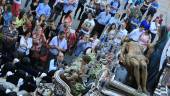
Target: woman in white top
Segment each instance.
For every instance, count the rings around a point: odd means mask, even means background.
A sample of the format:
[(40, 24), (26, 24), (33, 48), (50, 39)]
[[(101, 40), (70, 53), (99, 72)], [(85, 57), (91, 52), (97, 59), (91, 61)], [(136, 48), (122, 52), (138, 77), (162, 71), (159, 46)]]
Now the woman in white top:
[(156, 35), (158, 32), (158, 30), (160, 26), (159, 22), (159, 18), (156, 18), (155, 20), (151, 22), (150, 28), (151, 34), (151, 42), (153, 42), (153, 40), (154, 40)]
[(27, 30), (26, 33), (25, 31), (23, 36), (21, 36), (21, 37), (19, 46), (17, 50), (19, 50), (17, 51), (23, 54), (23, 55), (28, 56), (30, 52), (31, 46), (32, 48), (32, 42), (33, 44), (32, 39), (30, 36), (31, 36), (31, 31)]

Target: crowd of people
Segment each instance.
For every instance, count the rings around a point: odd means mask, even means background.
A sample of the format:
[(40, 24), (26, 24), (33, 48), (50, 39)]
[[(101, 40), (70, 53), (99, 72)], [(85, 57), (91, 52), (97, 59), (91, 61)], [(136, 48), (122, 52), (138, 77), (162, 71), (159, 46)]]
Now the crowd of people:
[[(82, 55), (82, 65), (79, 74), (82, 79), (87, 74), (88, 64), (91, 60), (89, 56), (85, 53), (88, 51), (98, 54), (104, 54), (107, 58), (109, 64), (112, 64), (109, 71), (112, 71), (119, 64), (121, 64), (127, 68), (130, 74), (134, 76), (136, 81), (138, 90), (153, 95), (155, 89), (162, 73), (166, 65), (167, 60), (160, 69), (160, 64), (161, 54), (170, 36), (170, 28), (163, 26), (163, 14), (156, 16), (155, 15), (160, 7), (158, 0), (82, 0), (27, 0), (23, 9), (22, 6), (22, 0), (0, 0), (0, 36), (2, 41), (1, 48), (2, 55), (1, 60), (1, 72), (0, 76), (15, 85), (20, 86), (20, 90), (25, 90), (29, 92), (34, 92), (37, 87), (34, 78), (39, 77), (41, 73), (45, 73), (48, 75), (43, 79), (47, 82), (51, 82), (55, 71), (60, 70), (64, 70), (70, 66), (64, 56), (73, 56), (77, 58)], [(79, 20), (78, 27), (74, 30), (73, 25)], [(21, 77), (25, 83), (22, 84), (18, 83)], [(14, 94), (16, 93), (9, 92), (4, 94)], [(127, 57), (124, 56), (125, 53), (128, 53)], [(140, 49), (140, 51), (131, 52)], [(146, 59), (142, 63), (143, 58)], [(142, 86), (140, 83), (141, 80)]]

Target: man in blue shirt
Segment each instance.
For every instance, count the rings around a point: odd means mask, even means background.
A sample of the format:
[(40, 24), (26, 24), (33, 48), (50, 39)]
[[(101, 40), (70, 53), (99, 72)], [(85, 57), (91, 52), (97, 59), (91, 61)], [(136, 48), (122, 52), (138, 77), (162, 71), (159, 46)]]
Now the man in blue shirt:
[(94, 35), (96, 31), (98, 34), (98, 36), (99, 38), (102, 33), (105, 27), (109, 22), (109, 21), (111, 18), (111, 14), (109, 13), (110, 11), (110, 7), (108, 6), (107, 5), (105, 11), (100, 13), (96, 18), (96, 24), (93, 30), (91, 35)]
[(118, 9), (120, 4), (119, 0), (114, 0), (110, 3), (111, 7), (111, 15), (114, 16)]
[(48, 4), (49, 0), (45, 0), (45, 2), (44, 3), (40, 3), (36, 9), (37, 18), (39, 18), (42, 14), (46, 14), (44, 15), (48, 18), (47, 19), (49, 18), (51, 13), (51, 9), (49, 5)]

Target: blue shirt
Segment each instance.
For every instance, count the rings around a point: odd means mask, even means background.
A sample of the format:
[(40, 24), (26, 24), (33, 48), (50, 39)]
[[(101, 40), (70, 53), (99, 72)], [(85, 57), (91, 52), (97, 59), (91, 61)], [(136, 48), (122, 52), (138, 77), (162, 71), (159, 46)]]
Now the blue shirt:
[(10, 26), (10, 24), (12, 20), (12, 13), (10, 12), (4, 12), (3, 16), (4, 20), (4, 26)]
[(69, 4), (69, 0), (64, 0), (64, 9), (63, 9), (65, 14), (66, 13), (69, 11), (73, 11), (72, 12), (77, 8), (78, 2), (72, 3), (74, 4)]
[(43, 3), (40, 3), (36, 9), (37, 18), (38, 16), (39, 18), (42, 14), (46, 14), (45, 15), (48, 19), (51, 13), (51, 9), (50, 6)]
[(111, 14), (110, 13), (106, 14), (106, 12), (102, 12), (96, 17), (96, 21), (97, 20), (99, 24), (106, 25), (108, 24), (110, 19), (111, 19)]
[(150, 22), (149, 24), (146, 20), (143, 20), (140, 25), (140, 26), (144, 26), (145, 30), (149, 30), (150, 26)]
[[(52, 46), (57, 46), (61, 48), (66, 50), (67, 48), (67, 40), (65, 38), (62, 40), (60, 40), (58, 36), (56, 36), (51, 39), (53, 40), (51, 40), (49, 45)], [(50, 51), (53, 55), (57, 55), (58, 51), (55, 47), (54, 49), (50, 49)]]

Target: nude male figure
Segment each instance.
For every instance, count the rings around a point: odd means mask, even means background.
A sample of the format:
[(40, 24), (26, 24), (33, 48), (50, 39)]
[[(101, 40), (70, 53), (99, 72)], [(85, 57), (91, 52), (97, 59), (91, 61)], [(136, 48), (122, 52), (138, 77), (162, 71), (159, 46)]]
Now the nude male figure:
[(135, 79), (137, 83), (138, 91), (142, 91), (146, 93), (147, 93), (146, 87), (147, 77), (147, 62), (148, 62), (144, 55), (143, 54), (142, 49), (138, 43), (133, 41), (128, 41), (130, 42), (125, 42), (122, 47), (120, 57), (122, 63), (125, 64), (126, 67), (128, 68), (129, 72), (132, 72), (131, 75), (134, 75)]

